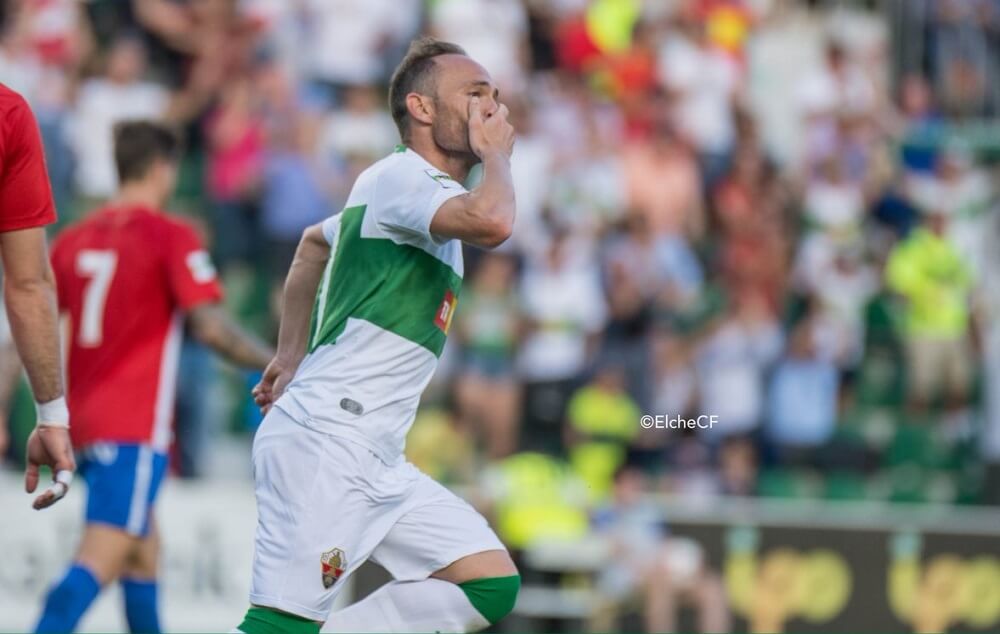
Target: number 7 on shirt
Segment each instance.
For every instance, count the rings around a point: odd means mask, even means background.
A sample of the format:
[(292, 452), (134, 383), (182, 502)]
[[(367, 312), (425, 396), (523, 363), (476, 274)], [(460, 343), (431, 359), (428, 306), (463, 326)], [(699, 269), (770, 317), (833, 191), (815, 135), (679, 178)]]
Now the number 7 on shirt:
[(105, 307), (109, 290), (117, 267), (117, 253), (112, 250), (83, 250), (78, 253), (76, 265), (77, 273), (86, 280), (83, 296), (83, 307), (77, 343), (82, 347), (99, 347), (103, 339), (103, 328)]

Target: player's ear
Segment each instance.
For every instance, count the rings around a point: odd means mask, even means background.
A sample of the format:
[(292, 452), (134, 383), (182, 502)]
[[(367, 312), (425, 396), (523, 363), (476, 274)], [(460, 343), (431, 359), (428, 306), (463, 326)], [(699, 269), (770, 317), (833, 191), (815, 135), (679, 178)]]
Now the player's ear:
[(431, 125), (435, 114), (433, 100), (427, 96), (414, 92), (410, 92), (406, 98), (406, 103), (409, 115), (419, 122), (425, 125)]

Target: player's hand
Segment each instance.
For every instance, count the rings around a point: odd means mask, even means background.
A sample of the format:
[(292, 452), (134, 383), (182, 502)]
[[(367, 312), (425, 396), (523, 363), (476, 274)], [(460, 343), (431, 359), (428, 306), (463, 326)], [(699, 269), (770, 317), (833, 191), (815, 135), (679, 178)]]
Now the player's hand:
[(267, 414), (272, 406), (278, 399), (294, 376), (297, 366), (283, 361), (276, 357), (266, 367), (259, 383), (251, 390), (255, 402), (260, 409), (262, 414)]
[(514, 129), (507, 119), (509, 113), (506, 105), (500, 104), (497, 110), (491, 115), (484, 115), (481, 109), (479, 97), (474, 97), (470, 100), (469, 123), (469, 140), (472, 151), (482, 160), (490, 155), (499, 153), (509, 158), (512, 152), (515, 138)]
[(25, 476), (25, 488), (28, 493), (34, 493), (37, 488), (40, 476), (39, 470), (42, 465), (50, 467), (53, 475), (53, 484), (34, 499), (33, 506), (37, 511), (52, 505), (64, 496), (68, 490), (76, 467), (68, 428), (39, 424), (28, 438), (26, 455), (27, 461)]

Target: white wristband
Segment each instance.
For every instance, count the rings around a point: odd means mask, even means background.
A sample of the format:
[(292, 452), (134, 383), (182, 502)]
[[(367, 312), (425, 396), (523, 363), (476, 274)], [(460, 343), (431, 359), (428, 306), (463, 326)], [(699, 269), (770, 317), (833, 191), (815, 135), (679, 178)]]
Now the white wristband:
[(43, 403), (36, 402), (36, 407), (39, 426), (56, 427), (69, 428), (69, 414), (65, 399), (66, 398), (62, 397)]

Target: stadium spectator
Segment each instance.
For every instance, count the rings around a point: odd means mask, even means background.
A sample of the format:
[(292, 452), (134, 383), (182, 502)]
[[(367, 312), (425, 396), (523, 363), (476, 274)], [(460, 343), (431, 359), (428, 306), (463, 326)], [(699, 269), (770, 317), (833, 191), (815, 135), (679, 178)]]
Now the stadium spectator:
[(625, 390), (625, 376), (621, 368), (609, 365), (599, 369), (591, 382), (574, 392), (569, 401), (566, 414), (567, 422), (564, 433), (569, 462), (576, 473), (587, 486), (588, 498), (591, 503), (601, 503), (610, 495), (616, 471), (624, 465), (628, 454), (629, 446), (638, 433), (641, 411)]
[(454, 413), (448, 410), (428, 408), (418, 413), (407, 439), (406, 453), (407, 459), (419, 469), (437, 481), (447, 485), (461, 484), (475, 481), (479, 467), (474, 438), (468, 429), (460, 425)]
[(542, 216), (546, 205), (555, 195), (554, 191), (561, 180), (556, 169), (557, 143), (548, 130), (542, 129), (539, 123), (540, 115), (538, 106), (516, 96), (510, 102), (511, 120), (518, 130), (518, 138), (511, 160), (511, 168), (518, 205), (518, 219), (515, 224), (513, 236), (504, 247), (528, 253), (537, 253), (543, 249), (547, 230)]
[(604, 244), (603, 267), (604, 284), (609, 311), (609, 320), (602, 343), (601, 357), (603, 361), (622, 365), (625, 371), (628, 391), (644, 411), (652, 404), (650, 375), (651, 365), (649, 341), (656, 315), (682, 312), (692, 304), (702, 290), (703, 274), (701, 264), (683, 236), (673, 235), (659, 235), (649, 230), (646, 216), (631, 213), (625, 220), (624, 230), (608, 237)]
[(524, 450), (491, 465), (483, 472), (484, 503), (489, 504), (492, 522), (504, 543), (516, 554), (528, 547), (546, 541), (561, 541), (570, 542), (584, 538), (589, 532), (586, 491), (585, 486), (565, 462), (551, 454)]
[(592, 110), (585, 110), (582, 122), (584, 127), (579, 151), (567, 156), (552, 168), (552, 178), (548, 184), (549, 194), (547, 199), (552, 213), (562, 223), (588, 235), (595, 235), (606, 225), (618, 221), (622, 216), (625, 204), (625, 175), (620, 158), (612, 149), (611, 137), (603, 127), (598, 114)]
[(647, 226), (655, 233), (681, 235), (700, 240), (705, 230), (705, 218), (701, 174), (698, 164), (691, 151), (678, 136), (677, 131), (670, 124), (659, 124), (649, 139), (631, 143), (622, 150), (623, 169), (626, 175), (629, 207), (646, 217)]
[(991, 20), (995, 20), (996, 9), (986, 0), (973, 0), (969, 2), (954, 0), (944, 0), (935, 4), (929, 10), (931, 14), (933, 34), (932, 64), (937, 72), (938, 88), (943, 97), (943, 103), (951, 114), (959, 116), (981, 115), (990, 112), (990, 107), (997, 108), (997, 94), (989, 79), (991, 72), (996, 72), (995, 44), (990, 41)]
[(815, 457), (808, 450), (820, 447), (832, 437), (836, 426), (840, 377), (832, 350), (823, 345), (823, 325), (811, 314), (793, 330), (784, 357), (778, 362), (770, 381), (765, 431), (768, 439), (780, 456), (778, 461), (785, 464), (815, 464)]
[(80, 6), (70, 0), (44, 3), (31, 2), (12, 5), (13, 14), (7, 22), (0, 21), (0, 81), (21, 93), (35, 112), (46, 153), (48, 170), (57, 209), (69, 209), (73, 195), (74, 155), (67, 142), (65, 130), (73, 97), (74, 71), (91, 52), (93, 41), (85, 22), (79, 19)]
[(455, 384), (455, 398), (462, 426), (482, 439), (488, 457), (495, 460), (504, 458), (518, 448), (520, 401), (521, 396), (515, 372), (515, 358), (518, 342), (520, 322), (520, 306), (512, 285), (516, 277), (515, 262), (511, 256), (493, 253), (483, 255), (468, 287), (463, 294), (461, 315), (457, 319), (457, 336), (463, 351), (460, 371)]
[(372, 85), (385, 80), (392, 67), (386, 59), (395, 56), (401, 57), (407, 42), (416, 34), (420, 19), (420, 5), (416, 0), (309, 0), (302, 4), (304, 31), (303, 48), (311, 53), (304, 59), (306, 75), (331, 103), (340, 103), (343, 90), (349, 86)]
[(170, 106), (171, 94), (165, 87), (144, 78), (147, 68), (147, 54), (144, 44), (135, 36), (122, 36), (109, 48), (103, 75), (83, 82), (72, 115), (71, 144), (79, 162), (76, 174), (78, 188), (81, 194), (94, 199), (108, 198), (117, 188), (112, 147), (112, 130), (116, 124), (126, 119), (163, 117)]
[(224, 271), (230, 265), (236, 263), (248, 264), (262, 249), (259, 202), (265, 147), (265, 131), (263, 119), (256, 106), (254, 89), (249, 78), (241, 78), (227, 84), (223, 90), (219, 104), (206, 121), (206, 133), (208, 144), (207, 171), (207, 189), (213, 204), (213, 233), (216, 237), (215, 248), (220, 269)]
[(718, 416), (720, 424), (705, 432), (708, 438), (717, 440), (725, 437), (746, 435), (755, 432), (764, 411), (764, 388), (765, 372), (781, 352), (784, 335), (765, 301), (761, 297), (747, 296), (731, 307), (714, 323), (696, 348), (694, 363), (698, 378), (699, 403), (696, 410), (700, 413)]
[(906, 191), (914, 205), (921, 209), (937, 209), (948, 216), (948, 237), (965, 256), (969, 265), (976, 274), (982, 276), (986, 271), (982, 263), (992, 245), (989, 232), (989, 220), (990, 202), (994, 194), (994, 184), (989, 174), (975, 166), (968, 151), (957, 143), (943, 148), (938, 152), (933, 172), (911, 174), (905, 183)]
[(940, 209), (927, 209), (925, 224), (896, 246), (889, 257), (886, 269), (886, 280), (890, 288), (906, 300), (906, 309), (903, 334), (906, 343), (909, 404), (915, 411), (926, 412), (937, 397), (945, 397), (950, 408), (963, 408), (966, 404), (970, 388), (972, 363), (968, 339), (971, 327), (970, 294), (974, 279), (965, 258), (946, 237), (948, 218)]
[(318, 150), (321, 159), (330, 160), (330, 157), (354, 157), (369, 163), (389, 153), (398, 140), (398, 134), (390, 116), (380, 106), (380, 96), (372, 85), (344, 86), (342, 94), (343, 108), (329, 112), (322, 125)]
[(840, 118), (846, 115), (867, 117), (874, 114), (877, 94), (873, 83), (864, 70), (853, 60), (842, 42), (831, 40), (826, 46), (824, 63), (811, 70), (801, 82), (797, 90), (797, 99), (804, 127), (804, 149), (807, 166), (815, 168), (836, 154), (839, 140)]
[(694, 411), (697, 387), (696, 378), (692, 370), (690, 355), (690, 348), (681, 337), (665, 333), (658, 335), (654, 342), (655, 395), (653, 410), (665, 414), (687, 417)]
[(725, 591), (720, 575), (706, 563), (704, 549), (694, 540), (670, 535), (656, 509), (641, 499), (645, 487), (641, 473), (626, 467), (615, 472), (612, 500), (594, 511), (592, 522), (595, 534), (609, 541), (611, 556), (599, 573), (597, 583), (600, 597), (590, 624), (594, 631), (615, 631), (614, 616), (624, 602), (638, 595), (642, 612), (645, 632), (673, 632), (678, 630), (678, 614), (682, 605), (690, 604), (696, 614), (698, 631), (721, 632), (730, 631), (731, 619), (725, 598)]
[(707, 24), (699, 21), (682, 19), (677, 30), (666, 34), (662, 40), (659, 63), (662, 85), (676, 97), (676, 122), (698, 153), (707, 186), (711, 188), (725, 172), (736, 138), (734, 112), (741, 80), (740, 69), (734, 60), (710, 40)]
[(807, 186), (804, 196), (804, 207), (807, 223), (822, 231), (847, 231), (857, 228), (863, 219), (865, 208), (864, 192), (858, 183), (852, 182), (848, 179), (843, 166), (838, 157), (831, 157), (819, 163), (817, 177), (811, 180)]
[(607, 310), (597, 271), (569, 235), (562, 233), (553, 236), (543, 256), (527, 260), (521, 281), (521, 300), (525, 322), (524, 333), (517, 363), (520, 375), (524, 381), (524, 414), (522, 424), (525, 436), (539, 435), (557, 444), (567, 402), (573, 389), (595, 354), (600, 333), (605, 324)]
[(291, 263), (300, 237), (305, 228), (328, 217), (334, 208), (324, 186), (329, 172), (322, 169), (322, 164), (314, 160), (315, 152), (316, 127), (308, 117), (298, 116), (271, 128), (269, 140), (263, 151), (261, 175), (261, 222), (272, 279), (280, 285)]
[(755, 495), (757, 491), (758, 483), (759, 458), (757, 448), (750, 437), (744, 435), (724, 439), (718, 452), (718, 491), (720, 495), (745, 497)]
[(439, 0), (431, 6), (429, 18), (431, 32), (439, 38), (457, 43), (468, 51), (469, 55), (478, 60), (486, 67), (490, 69), (502, 92), (514, 94), (523, 89), (526, 81), (524, 70), (526, 45), (528, 30), (527, 14), (522, 2), (518, 0)]

